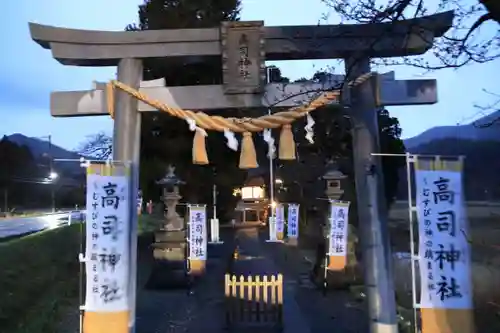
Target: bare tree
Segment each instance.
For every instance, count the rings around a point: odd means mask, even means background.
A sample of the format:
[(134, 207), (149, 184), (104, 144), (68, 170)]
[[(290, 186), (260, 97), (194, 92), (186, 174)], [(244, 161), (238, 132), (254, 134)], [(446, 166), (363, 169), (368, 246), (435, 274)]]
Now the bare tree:
[[(492, 113), (500, 110), (500, 94), (496, 93), (483, 89), (486, 94), (494, 98), (493, 102), (483, 105), (478, 104), (474, 105), (479, 111), (477, 112), (483, 114)], [(483, 123), (479, 122), (474, 122), (473, 125), (477, 128), (487, 128), (500, 123), (500, 117), (496, 117), (492, 119)]]
[(498, 1), (488, 0), (426, 0), (391, 0), (387, 1), (367, 0), (321, 0), (328, 6), (334, 10), (344, 23), (374, 23), (391, 22), (408, 19), (417, 18), (450, 10), (454, 10), (455, 16), (452, 28), (442, 37), (436, 39), (432, 49), (425, 55), (418, 57), (405, 57), (401, 59), (397, 59), (385, 64), (405, 64), (429, 70), (448, 68), (457, 68), (470, 63), (483, 63), (495, 60), (500, 56), (500, 33), (498, 29), (489, 32), (482, 28), (488, 23), (496, 25), (500, 23), (500, 5)]
[(83, 155), (95, 158), (104, 160), (110, 157), (112, 153), (112, 138), (108, 135), (103, 132), (99, 132), (99, 133), (87, 136), (86, 140), (80, 146), (78, 150)]
[[(374, 63), (382, 65), (407, 65), (427, 70), (437, 70), (447, 68), (459, 68), (466, 65), (476, 63), (485, 63), (497, 60), (500, 56), (500, 30), (498, 26), (500, 22), (500, 2), (493, 0), (392, 0), (385, 1), (368, 0), (321, 0), (338, 15), (344, 23), (370, 23), (393, 22), (401, 20), (416, 18), (450, 10), (454, 10), (455, 16), (452, 28), (441, 37), (436, 39), (431, 50), (424, 55), (389, 59), (377, 59)], [(479, 110), (492, 112), (499, 110), (500, 100), (500, 95), (496, 101), (488, 105), (476, 106)], [(500, 121), (500, 119), (494, 119), (486, 124), (476, 125), (480, 127), (488, 127)], [(493, 93), (488, 92), (489, 96), (499, 96)], [(494, 28), (488, 30), (487, 25)]]

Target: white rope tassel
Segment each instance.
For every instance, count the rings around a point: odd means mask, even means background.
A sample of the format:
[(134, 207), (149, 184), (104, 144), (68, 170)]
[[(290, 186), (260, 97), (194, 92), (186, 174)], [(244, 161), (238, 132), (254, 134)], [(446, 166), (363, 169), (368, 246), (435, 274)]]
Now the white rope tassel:
[(274, 142), (275, 142), (274, 138), (272, 136), (271, 129), (265, 129), (263, 132), (263, 137), (264, 141), (268, 143), (269, 150), (268, 151), (268, 155), (267, 155), (270, 159), (274, 159), (276, 150)]
[(314, 138), (313, 140), (314, 135), (314, 131), (313, 127), (315, 123), (315, 122), (310, 113), (307, 113), (306, 117), (307, 121), (307, 123), (305, 127), (304, 128), (306, 132), (305, 138), (310, 144), (314, 144)]
[(201, 134), (205, 137), (208, 135), (206, 131), (202, 128), (197, 126), (195, 120), (191, 118), (186, 118), (186, 121), (188, 124), (190, 131), (200, 131)]
[(227, 140), (227, 146), (234, 151), (237, 151), (238, 149), (238, 140), (236, 139), (235, 134), (227, 129), (224, 129), (224, 135)]

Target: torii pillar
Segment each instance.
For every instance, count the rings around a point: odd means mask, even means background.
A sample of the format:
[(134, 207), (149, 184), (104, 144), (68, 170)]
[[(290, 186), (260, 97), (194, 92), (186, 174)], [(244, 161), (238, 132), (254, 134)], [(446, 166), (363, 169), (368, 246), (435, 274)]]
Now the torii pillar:
[[(364, 283), (367, 296), (370, 319), (378, 319), (370, 321), (371, 332), (384, 333), (397, 333), (398, 329), (395, 310), (396, 308), (392, 264), (388, 230), (388, 215), (384, 192), (384, 181), (379, 158), (371, 154), (380, 152), (378, 121), (373, 91), (374, 87), (373, 80), (352, 88), (349, 92), (350, 106), (350, 114), (352, 121), (353, 157), (354, 164), (355, 182), (359, 221), (358, 226), (360, 244), (362, 249), (362, 264), (364, 272)], [(362, 74), (370, 71), (370, 59), (364, 58), (358, 59), (354, 57), (346, 60), (346, 71), (353, 79)]]
[[(137, 110), (138, 101), (134, 98), (123, 91), (117, 90), (116, 100), (114, 112), (113, 135), (113, 149), (112, 147), (113, 160), (118, 161), (131, 163), (131, 189), (130, 197), (133, 204), (130, 208), (131, 223), (129, 227), (130, 255), (130, 270), (128, 291), (130, 306), (130, 310), (129, 327), (135, 332), (135, 324), (137, 265), (137, 238), (138, 218), (136, 206), (139, 186), (140, 148), (141, 128), (141, 115)], [(139, 89), (143, 71), (142, 59), (126, 58), (120, 60), (118, 64), (117, 76), (117, 80), (122, 82), (136, 89)]]

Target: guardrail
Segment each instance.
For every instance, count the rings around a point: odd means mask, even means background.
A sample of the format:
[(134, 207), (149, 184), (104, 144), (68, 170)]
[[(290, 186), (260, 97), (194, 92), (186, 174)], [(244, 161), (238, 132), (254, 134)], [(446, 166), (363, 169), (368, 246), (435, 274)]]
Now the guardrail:
[[(69, 210), (67, 211), (62, 211), (54, 213), (47, 213), (29, 217), (13, 217), (0, 220), (0, 238), (3, 242), (6, 239), (21, 237), (25, 235), (36, 233), (48, 229), (52, 229), (71, 224), (84, 222), (85, 211), (75, 210)], [(19, 222), (21, 219), (22, 223)]]

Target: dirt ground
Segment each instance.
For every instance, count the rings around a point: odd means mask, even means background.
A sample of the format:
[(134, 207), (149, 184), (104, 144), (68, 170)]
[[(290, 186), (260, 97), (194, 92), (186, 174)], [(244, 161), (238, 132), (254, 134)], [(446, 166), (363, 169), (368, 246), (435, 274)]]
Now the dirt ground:
[[(485, 333), (500, 331), (500, 203), (484, 202), (467, 202), (467, 211), (469, 226), (469, 233), (468, 237), (471, 243), (473, 296), (474, 300), (475, 314), (478, 331)], [(410, 252), (410, 246), (408, 202), (399, 201), (394, 204), (389, 213), (390, 237), (394, 252)], [(411, 294), (411, 267), (408, 259), (400, 255), (395, 257), (393, 266), (395, 271), (398, 300), (405, 308), (411, 308), (412, 301)], [(417, 225), (416, 216), (414, 215), (415, 226), (414, 230), (416, 239)]]

